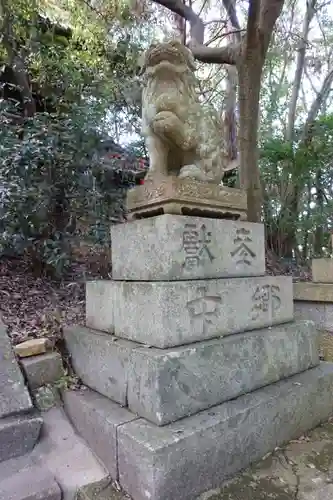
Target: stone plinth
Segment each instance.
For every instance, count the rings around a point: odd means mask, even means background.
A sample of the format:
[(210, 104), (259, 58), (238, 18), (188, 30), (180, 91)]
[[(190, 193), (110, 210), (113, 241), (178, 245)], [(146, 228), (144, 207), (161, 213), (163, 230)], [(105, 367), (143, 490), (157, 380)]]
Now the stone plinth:
[[(268, 326), (293, 320), (293, 291), (291, 278), (282, 276), (267, 276), (261, 277), (202, 280), (164, 282), (102, 282), (103, 288), (107, 287), (107, 283), (114, 292), (114, 299), (104, 313), (109, 315), (109, 324), (114, 323), (114, 333), (118, 337), (161, 348), (171, 347)], [(90, 304), (88, 309), (93, 310), (94, 306)]]
[(294, 284), (294, 301), (295, 317), (314, 321), (318, 329), (321, 330), (320, 339), (320, 353), (323, 358), (328, 361), (333, 361), (333, 283), (301, 282)]
[(236, 473), (284, 443), (303, 434), (331, 416), (333, 409), (333, 364), (326, 364), (272, 385), (164, 427), (157, 427), (142, 418), (118, 427), (118, 456), (119, 482), (134, 500), (192, 500), (201, 492), (216, 488), (228, 477)]
[(245, 191), (209, 183), (205, 183), (187, 179), (182, 179), (172, 176), (162, 178), (146, 179), (144, 185), (135, 187), (128, 192), (127, 203), (128, 209), (134, 218), (141, 218), (164, 214), (187, 215), (210, 217), (227, 218), (246, 220), (247, 216), (247, 200)]
[(230, 277), (235, 276), (259, 276), (265, 274), (265, 257), (264, 226), (260, 224), (227, 220), (173, 215), (168, 214), (115, 226), (111, 228), (112, 249), (112, 277), (116, 280), (129, 280), (148, 281), (202, 279)]
[(95, 331), (79, 326), (74, 326), (64, 329), (64, 334), (67, 346), (71, 354), (71, 361), (76, 373), (86, 385), (114, 401), (123, 405), (127, 405), (127, 383), (129, 364), (129, 357), (133, 348), (138, 347), (139, 344), (122, 340), (101, 332)]
[(113, 315), (115, 294), (117, 285), (115, 282), (108, 280), (99, 280), (95, 281), (86, 281), (86, 325), (94, 329), (114, 333), (114, 319)]
[(293, 284), (294, 290), (294, 300), (297, 301), (325, 302), (333, 302), (333, 284), (324, 283), (304, 282), (298, 282)]
[[(93, 450), (114, 474), (113, 478), (118, 480), (126, 492), (135, 500), (194, 500), (202, 492), (219, 487), (223, 481), (288, 441), (296, 438), (329, 418), (333, 411), (333, 364), (324, 362), (320, 366), (240, 397), (163, 427), (158, 427), (142, 418), (136, 418), (128, 412), (120, 414), (120, 408), (101, 396), (93, 398), (85, 391), (80, 396), (64, 397), (65, 407), (78, 430), (85, 439), (94, 443)], [(106, 441), (111, 443), (109, 447), (104, 446)]]
[(329, 283), (333, 284), (333, 258), (322, 258), (318, 259), (312, 259), (312, 272), (313, 282), (325, 283)]
[(319, 363), (317, 336), (317, 331), (313, 323), (302, 321), (218, 339), (210, 340), (170, 349), (147, 348), (137, 343), (121, 340), (111, 336), (82, 327), (67, 327), (64, 332), (67, 345), (71, 353), (71, 359), (76, 372), (84, 383), (112, 400), (128, 406), (130, 410), (158, 425), (163, 425), (198, 412), (220, 403), (310, 368)]
[(208, 341), (192, 344), (188, 346), (164, 350), (143, 348), (133, 351), (130, 361), (128, 387), (128, 405), (131, 411), (158, 425), (164, 425), (234, 398), (308, 369), (319, 364), (318, 341), (315, 325), (311, 322), (298, 322)]

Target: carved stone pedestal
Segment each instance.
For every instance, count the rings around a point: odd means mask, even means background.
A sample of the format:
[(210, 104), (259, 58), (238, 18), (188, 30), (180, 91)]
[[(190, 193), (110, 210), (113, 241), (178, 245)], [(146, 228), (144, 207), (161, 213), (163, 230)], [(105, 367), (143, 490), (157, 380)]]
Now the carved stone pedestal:
[(215, 218), (224, 218), (246, 220), (247, 216), (247, 201), (245, 191), (237, 189), (186, 179), (182, 179), (173, 176), (169, 176), (164, 178), (147, 179), (144, 185), (136, 187), (128, 192), (128, 209), (134, 218), (143, 218), (163, 214), (188, 215)]
[[(222, 219), (223, 215), (246, 218), (246, 195), (241, 191), (168, 177), (156, 185), (153, 180), (129, 192), (129, 207), (135, 217), (145, 217), (111, 229), (114, 280), (89, 282), (86, 289), (86, 327), (67, 328), (65, 337), (74, 368), (83, 382), (93, 390), (64, 395), (65, 406), (76, 427), (107, 467), (110, 473), (135, 500), (194, 500), (204, 491), (218, 487), (222, 481), (288, 440), (296, 438), (331, 415), (333, 408), (333, 364), (319, 364), (316, 328), (312, 322), (293, 322), (293, 288), (291, 277), (265, 276), (264, 234), (262, 225)], [(188, 210), (197, 211), (195, 216), (188, 215)]]

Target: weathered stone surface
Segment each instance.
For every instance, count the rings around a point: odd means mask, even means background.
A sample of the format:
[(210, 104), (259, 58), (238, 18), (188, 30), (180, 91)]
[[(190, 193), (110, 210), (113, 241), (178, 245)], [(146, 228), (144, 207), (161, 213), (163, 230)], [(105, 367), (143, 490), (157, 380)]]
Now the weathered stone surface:
[(294, 290), (294, 301), (302, 301), (325, 302), (333, 302), (333, 284), (325, 283), (303, 282), (297, 282), (293, 284)]
[(109, 280), (97, 280), (95, 281), (88, 281), (86, 284), (86, 326), (94, 329), (112, 333), (114, 332), (114, 319), (113, 315), (115, 291), (116, 290), (114, 282)]
[(12, 458), (20, 456), (32, 450), (38, 439), (43, 421), (41, 417), (24, 416), (20, 417), (8, 417), (0, 420), (0, 462)]
[(325, 283), (329, 283), (333, 284), (333, 258), (322, 258), (318, 259), (312, 259), (312, 276), (313, 282)]
[(262, 457), (277, 446), (299, 436), (328, 418), (333, 412), (333, 364), (324, 363), (318, 367), (254, 392), (164, 427), (158, 427), (141, 419), (122, 425), (118, 430), (119, 480), (124, 489), (136, 500), (191, 500), (203, 491), (218, 487), (224, 479)]
[(319, 363), (317, 331), (313, 322), (298, 322), (213, 340), (191, 344), (187, 346), (164, 350), (149, 348), (134, 349), (130, 358), (128, 388), (128, 405), (130, 410), (158, 425), (163, 425), (249, 392), (315, 366)]
[(117, 430), (120, 425), (133, 420), (137, 418), (134, 414), (107, 399), (95, 392), (88, 389), (83, 391), (63, 391), (63, 398), (66, 412), (70, 418), (79, 434), (81, 435), (96, 455), (103, 463), (113, 479), (118, 479), (117, 454)]
[(114, 314), (115, 336), (162, 348), (170, 347), (272, 325), (293, 320), (293, 293), (291, 277), (279, 276), (264, 276), (266, 277), (162, 282), (110, 282), (110, 288), (118, 284), (114, 299)]
[(23, 411), (26, 411), (32, 408), (32, 402), (24, 381), (21, 371), (16, 360), (7, 335), (5, 326), (0, 320), (0, 418)]
[(159, 281), (216, 278), (239, 276), (259, 276), (265, 274), (265, 259), (264, 228), (263, 224), (258, 224), (217, 219), (171, 215), (160, 216), (113, 226), (111, 230), (112, 248), (112, 278), (118, 280)]
[(131, 350), (136, 344), (121, 340), (104, 333), (90, 330), (84, 327), (76, 326), (65, 328), (64, 333), (67, 346), (71, 354), (71, 360), (76, 374), (80, 377), (84, 384), (117, 402), (123, 405), (127, 405), (127, 384), (128, 358)]
[(61, 378), (64, 374), (64, 372), (61, 355), (56, 352), (49, 353), (29, 358), (22, 359), (21, 363), (25, 372), (26, 378), (30, 388), (34, 389), (43, 385), (49, 384), (54, 382)]
[[(208, 102), (203, 106), (197, 87), (193, 54), (184, 44), (176, 40), (156, 42), (147, 48), (142, 63), (142, 81), (143, 85), (142, 94), (142, 131), (149, 160), (148, 178), (157, 178), (163, 175), (175, 174), (184, 177), (193, 177), (201, 181), (206, 181), (220, 184), (229, 161), (228, 154), (228, 145), (224, 135), (221, 131), (222, 123), (215, 109)], [(190, 176), (188, 170), (192, 172)]]
[(134, 217), (138, 218), (149, 217), (162, 214), (189, 215), (197, 216), (230, 218), (246, 220), (247, 216), (247, 199), (245, 190), (236, 189), (205, 182), (200, 182), (188, 179), (183, 179), (173, 176), (168, 177), (149, 179), (145, 181), (144, 185), (136, 187), (128, 191), (127, 200), (127, 207)]
[(59, 486), (49, 471), (39, 466), (31, 466), (18, 471), (17, 473), (0, 479), (0, 498), (3, 500), (62, 500), (62, 494)]
[(333, 303), (318, 302), (308, 301), (300, 301), (298, 300), (294, 302), (295, 319), (308, 319), (315, 322), (318, 328), (324, 330), (333, 331)]
[(110, 479), (109, 474), (84, 441), (75, 431), (62, 408), (53, 408), (43, 414), (44, 422), (42, 437), (34, 449), (31, 454), (32, 459), (35, 464), (45, 467), (52, 472), (63, 493), (62, 500), (77, 500), (77, 493), (80, 489), (90, 485), (107, 484)]
[(50, 341), (46, 338), (37, 338), (33, 339), (30, 339), (19, 344), (15, 345), (14, 350), (17, 355), (22, 358), (27, 357), (33, 356), (45, 353), (48, 347), (50, 347)]

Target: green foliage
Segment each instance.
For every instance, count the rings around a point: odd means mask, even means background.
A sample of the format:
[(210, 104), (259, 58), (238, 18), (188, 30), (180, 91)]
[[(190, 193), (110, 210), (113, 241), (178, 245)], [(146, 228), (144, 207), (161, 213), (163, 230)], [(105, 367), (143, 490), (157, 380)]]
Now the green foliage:
[[(60, 3), (57, 10), (49, 1), (32, 3), (25, 0), (15, 0), (7, 18), (5, 0), (0, 0), (0, 23), (5, 20), (10, 23), (10, 35), (0, 40), (0, 56), (4, 65), (11, 66), (13, 55), (20, 58), (33, 92), (33, 98), (38, 105), (35, 114), (29, 118), (20, 117), (20, 103), (12, 102), (23, 90), (14, 80), (7, 89), (7, 98), (0, 100), (0, 182), (1, 192), (0, 225), (3, 231), (0, 242), (0, 251), (10, 248), (15, 252), (27, 254), (36, 271), (49, 273), (54, 277), (60, 279), (70, 264), (71, 251), (69, 243), (74, 231), (73, 221), (81, 216), (98, 215), (102, 221), (110, 217), (110, 206), (113, 202), (106, 183), (93, 187), (92, 173), (100, 167), (98, 157), (93, 154), (101, 138), (106, 135), (111, 120), (117, 117), (109, 113), (138, 113), (136, 108), (128, 104), (138, 49), (134, 43), (130, 44), (122, 25), (128, 26), (132, 22), (127, 12), (126, 19), (122, 19), (120, 10), (114, 18), (107, 13), (102, 16), (80, 1), (66, 2), (66, 8)], [(60, 23), (53, 20), (56, 11), (60, 16)], [(117, 43), (113, 42), (112, 32), (117, 35)]]

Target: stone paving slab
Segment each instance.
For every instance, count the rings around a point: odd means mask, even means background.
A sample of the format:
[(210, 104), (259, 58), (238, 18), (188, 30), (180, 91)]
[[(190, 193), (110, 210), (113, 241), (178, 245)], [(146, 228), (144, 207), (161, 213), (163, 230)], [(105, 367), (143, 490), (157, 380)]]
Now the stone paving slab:
[(201, 493), (220, 486), (223, 481), (282, 444), (299, 436), (327, 419), (333, 413), (333, 364), (323, 363), (318, 367), (254, 392), (164, 427), (157, 427), (143, 419), (139, 419), (121, 426), (118, 431), (118, 460), (120, 485), (136, 500), (192, 500)]
[(4, 476), (0, 465), (0, 498), (3, 500), (62, 500), (62, 494), (59, 486), (49, 471), (42, 467), (32, 465), (16, 471), (16, 473)]
[(44, 467), (50, 471), (61, 488), (62, 494), (62, 500), (77, 500), (77, 493), (80, 489), (90, 485), (107, 484), (110, 480), (110, 476), (106, 470), (83, 440), (75, 431), (62, 408), (53, 408), (43, 414), (44, 422), (43, 434), (41, 439), (30, 455), (33, 462), (36, 466)]
[(11, 346), (10, 341), (6, 332), (6, 327), (0, 319), (0, 419), (7, 416), (17, 413), (29, 411), (33, 408), (32, 402), (28, 390), (25, 386), (23, 376)]
[(173, 215), (168, 214), (112, 226), (111, 230), (112, 248), (112, 277), (116, 280), (157, 281), (219, 278), (239, 276), (259, 276), (265, 274), (265, 258), (264, 225), (260, 224), (227, 220)]
[(295, 374), (299, 373), (319, 364), (318, 343), (318, 333), (313, 322), (301, 321), (212, 340), (164, 350), (153, 348), (134, 348), (129, 356), (127, 397), (130, 410), (158, 425), (164, 425), (195, 413)]
[(293, 295), (292, 278), (284, 276), (257, 277), (169, 282), (103, 282), (104, 289), (109, 285), (111, 290), (116, 288), (114, 299), (114, 308), (110, 303), (110, 319), (114, 318), (115, 336), (122, 338), (161, 348), (172, 347), (272, 325), (293, 320)]
[(331, 500), (333, 496), (333, 446), (332, 442), (333, 436), (333, 424), (332, 420), (318, 427), (300, 439), (289, 442), (285, 447), (276, 449), (254, 465), (232, 479), (226, 482), (218, 489), (206, 492), (200, 496), (198, 500), (264, 500), (268, 498), (272, 500)]

